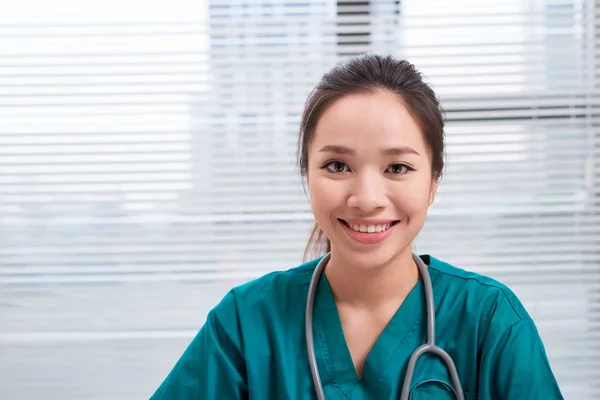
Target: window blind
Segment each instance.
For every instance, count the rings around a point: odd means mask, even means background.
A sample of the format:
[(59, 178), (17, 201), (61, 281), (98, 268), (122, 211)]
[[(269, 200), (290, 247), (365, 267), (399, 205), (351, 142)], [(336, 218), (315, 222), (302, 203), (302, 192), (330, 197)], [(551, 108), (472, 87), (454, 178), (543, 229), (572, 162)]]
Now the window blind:
[(367, 51), (393, 54), (416, 64), (439, 95), (447, 117), (447, 165), (435, 204), (415, 245), (417, 251), (499, 279), (517, 293), (537, 323), (565, 398), (598, 399), (600, 395), (600, 146), (597, 71), (597, 2), (578, 0), (511, 0), (490, 2), (425, 0), (377, 1), (177, 0), (163, 3), (105, 1), (97, 4), (64, 0), (52, 2), (9, 0), (0, 5), (0, 371), (4, 377), (0, 398), (15, 398), (23, 394), (53, 398), (146, 398), (166, 374), (217, 301), (232, 286), (269, 272), (299, 265), (313, 219), (295, 164), (297, 130), (304, 100), (322, 73), (347, 57)]

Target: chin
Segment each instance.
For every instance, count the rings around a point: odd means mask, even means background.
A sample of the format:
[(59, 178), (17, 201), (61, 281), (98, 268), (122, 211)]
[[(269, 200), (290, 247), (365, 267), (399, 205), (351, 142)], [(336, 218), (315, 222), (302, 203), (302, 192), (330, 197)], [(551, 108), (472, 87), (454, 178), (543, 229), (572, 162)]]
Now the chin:
[(402, 245), (397, 247), (387, 246), (382, 249), (380, 245), (371, 249), (367, 248), (352, 248), (345, 246), (340, 246), (341, 258), (345, 259), (355, 267), (366, 270), (374, 270), (388, 265), (400, 257), (402, 253)]
[(343, 230), (332, 230), (332, 254), (347, 263), (364, 270), (373, 270), (393, 263), (406, 255), (406, 252), (411, 252), (412, 248), (413, 230), (408, 228), (405, 224), (401, 223), (393, 227), (394, 231), (377, 243), (372, 244), (368, 244), (368, 240), (359, 237), (357, 240)]

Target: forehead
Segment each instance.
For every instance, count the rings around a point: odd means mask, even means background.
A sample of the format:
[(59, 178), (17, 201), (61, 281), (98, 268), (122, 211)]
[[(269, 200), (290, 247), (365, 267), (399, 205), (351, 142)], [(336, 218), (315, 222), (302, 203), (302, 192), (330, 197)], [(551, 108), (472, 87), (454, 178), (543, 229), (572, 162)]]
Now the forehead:
[(427, 150), (420, 127), (400, 98), (395, 94), (385, 91), (380, 91), (373, 93), (362, 93), (347, 95), (339, 99), (327, 107), (321, 116), (317, 124), (313, 141), (314, 147), (330, 144), (342, 145), (354, 148), (358, 151), (399, 146), (410, 146), (421, 154), (425, 154)]

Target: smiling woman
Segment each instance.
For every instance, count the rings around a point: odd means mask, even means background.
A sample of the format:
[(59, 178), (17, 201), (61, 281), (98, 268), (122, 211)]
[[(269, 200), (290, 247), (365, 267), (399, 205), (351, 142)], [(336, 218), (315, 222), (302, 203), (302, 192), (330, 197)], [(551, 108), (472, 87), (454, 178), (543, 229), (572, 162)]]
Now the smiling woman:
[[(291, 269), (267, 275), (231, 290), (209, 314), (206, 322), (152, 399), (274, 399), (341, 398), (370, 399), (412, 398), (443, 399), (456, 397), (470, 399), (563, 399), (535, 325), (519, 299), (505, 285), (481, 275), (456, 268), (429, 255), (415, 256), (411, 245), (422, 228), (443, 170), (444, 124), (438, 99), (410, 63), (383, 56), (366, 55), (352, 59), (325, 74), (307, 101), (301, 123), (298, 149), (300, 168), (308, 186), (311, 207), (317, 224), (312, 240), (325, 236), (328, 254)], [(450, 363), (439, 352), (421, 357), (414, 368), (408, 368), (413, 351), (437, 335), (437, 343), (454, 362)]]
[[(429, 206), (433, 200), (440, 171), (432, 170), (432, 157), (441, 158), (441, 153), (432, 156), (418, 122), (412, 116), (401, 97), (384, 88), (375, 88), (370, 91), (346, 95), (336, 100), (323, 111), (308, 143), (308, 162), (305, 170), (311, 203), (319, 206), (313, 208), (316, 221), (332, 244), (332, 258), (328, 273), (338, 270), (338, 265), (344, 265), (344, 274), (348, 271), (349, 264), (369, 270), (387, 264), (403, 261), (410, 262), (411, 254), (410, 244), (422, 226)], [(382, 234), (358, 233), (345, 229), (340, 220), (349, 222), (356, 226), (365, 226), (397, 223), (385, 232), (385, 239), (390, 235), (390, 240), (378, 241)], [(434, 131), (430, 133), (432, 141), (442, 141), (442, 136)], [(363, 243), (378, 244), (364, 249)], [(406, 272), (406, 268), (393, 270)], [(443, 131), (440, 125), (436, 132)]]

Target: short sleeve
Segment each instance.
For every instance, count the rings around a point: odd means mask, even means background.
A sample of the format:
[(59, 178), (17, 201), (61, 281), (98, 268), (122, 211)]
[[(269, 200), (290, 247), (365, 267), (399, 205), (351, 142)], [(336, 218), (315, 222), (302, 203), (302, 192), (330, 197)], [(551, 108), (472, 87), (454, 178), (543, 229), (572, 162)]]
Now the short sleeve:
[(479, 400), (502, 400), (506, 399), (517, 400), (560, 400), (564, 399), (551, 369), (543, 343), (533, 322), (530, 318), (524, 318), (514, 323), (493, 342), (488, 349), (487, 353), (482, 355), (479, 376)]
[(230, 292), (215, 309), (211, 310), (205, 323), (184, 352), (169, 374), (154, 394), (150, 400), (189, 400), (196, 399), (200, 400), (243, 399), (247, 397), (246, 373), (242, 350), (241, 337), (233, 293)]

